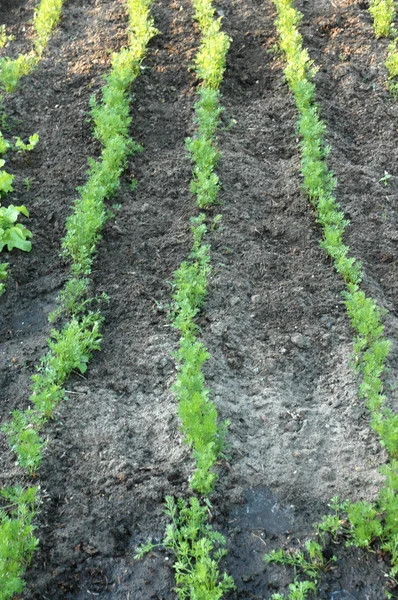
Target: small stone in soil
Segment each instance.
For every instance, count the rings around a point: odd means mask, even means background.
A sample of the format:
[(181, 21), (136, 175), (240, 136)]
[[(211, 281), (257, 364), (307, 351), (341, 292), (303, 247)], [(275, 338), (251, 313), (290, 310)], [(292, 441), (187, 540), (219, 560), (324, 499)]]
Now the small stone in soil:
[(300, 333), (296, 333), (298, 334), (293, 334), (290, 339), (291, 339), (292, 343), (301, 349), (308, 348), (310, 344), (310, 342), (309, 338), (305, 336)]

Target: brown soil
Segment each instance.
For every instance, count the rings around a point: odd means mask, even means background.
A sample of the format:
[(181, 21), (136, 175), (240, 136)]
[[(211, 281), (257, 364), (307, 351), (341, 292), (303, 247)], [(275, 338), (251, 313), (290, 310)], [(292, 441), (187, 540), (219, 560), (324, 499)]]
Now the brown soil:
[[(333, 495), (351, 499), (374, 499), (382, 479), (377, 469), (387, 459), (368, 423), (368, 414), (357, 398), (357, 383), (349, 364), (353, 338), (341, 294), (344, 285), (319, 245), (321, 234), (305, 196), (300, 191), (300, 161), (295, 130), (296, 110), (282, 73), (283, 60), (275, 51), (274, 9), (270, 0), (221, 0), (216, 4), (232, 42), (222, 91), (225, 110), (219, 137), (222, 227), (211, 234), (213, 268), (208, 298), (201, 320), (203, 338), (212, 355), (205, 374), (221, 416), (230, 420), (228, 460), (218, 465), (219, 481), (213, 497), (213, 524), (226, 534), (229, 553), (224, 564), (238, 586), (230, 599), (267, 599), (291, 581), (291, 571), (264, 566), (263, 552), (308, 536)], [(43, 500), (37, 522), (40, 547), (27, 574), (26, 599), (175, 599), (170, 558), (158, 551), (141, 562), (133, 559), (135, 546), (149, 537), (160, 540), (165, 527), (162, 505), (165, 495), (187, 496), (192, 464), (190, 452), (183, 442), (170, 387), (175, 377), (174, 352), (177, 338), (167, 319), (171, 275), (190, 250), (189, 217), (196, 213), (189, 185), (191, 168), (183, 140), (192, 133), (196, 80), (190, 68), (199, 40), (188, 0), (158, 0), (152, 9), (161, 34), (153, 40), (141, 75), (134, 87), (132, 135), (146, 150), (132, 159), (116, 200), (121, 210), (106, 225), (93, 272), (93, 293), (109, 293), (102, 351), (95, 355), (84, 378), (73, 375), (67, 384), (69, 398), (46, 429), (48, 448), (38, 475)], [(120, 0), (66, 0), (61, 23), (39, 68), (23, 81), (16, 93), (4, 99), (9, 135), (25, 137), (38, 130), (40, 142), (33, 154), (8, 157), (7, 168), (16, 175), (15, 192), (6, 200), (30, 208), (34, 245), (31, 254), (13, 253), (9, 256), (11, 275), (7, 293), (0, 299), (0, 420), (7, 420), (11, 409), (28, 407), (30, 377), (44, 352), (50, 329), (46, 318), (69, 271), (58, 254), (65, 221), (76, 194), (75, 188), (86, 180), (87, 157), (99, 153), (87, 117), (90, 95), (100, 89), (112, 52), (126, 42), (126, 15)], [(337, 197), (351, 221), (346, 240), (365, 267), (365, 289), (389, 311), (385, 321), (388, 338), (397, 339), (398, 237), (397, 106), (385, 90), (384, 60), (387, 42), (374, 40), (365, 1), (310, 2), (301, 0), (303, 39), (319, 69), (316, 79), (322, 116), (327, 120), (331, 167), (338, 177)], [(381, 600), (389, 566), (374, 554), (335, 547), (340, 561), (325, 577), (318, 598), (338, 598), (331, 593), (346, 588), (356, 600)], [(34, 2), (2, 2), (0, 18), (17, 37), (9, 49), (14, 54), (30, 47), (28, 23)], [(23, 481), (2, 435), (0, 476), (2, 485)], [(391, 402), (396, 403), (397, 348), (394, 344), (386, 388)], [(140, 184), (134, 193), (128, 184), (133, 176)], [(386, 172), (392, 175), (386, 187), (379, 181)]]

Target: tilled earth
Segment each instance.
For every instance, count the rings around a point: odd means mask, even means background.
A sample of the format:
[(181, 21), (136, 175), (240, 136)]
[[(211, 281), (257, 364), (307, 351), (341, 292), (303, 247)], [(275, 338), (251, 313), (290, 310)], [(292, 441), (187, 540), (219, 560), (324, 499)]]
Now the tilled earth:
[[(213, 525), (226, 535), (229, 552), (223, 564), (238, 586), (230, 600), (268, 599), (274, 592), (283, 592), (293, 576), (289, 570), (264, 565), (263, 552), (304, 539), (325, 512), (331, 497), (374, 500), (382, 480), (378, 468), (387, 458), (368, 423), (368, 414), (357, 397), (357, 383), (350, 365), (353, 336), (342, 299), (343, 283), (319, 245), (321, 233), (306, 197), (302, 194), (295, 107), (283, 76), (283, 59), (278, 53), (272, 0), (220, 0), (214, 4), (232, 41), (222, 91), (225, 110), (219, 136), (221, 193), (222, 226), (210, 234), (213, 267), (208, 298), (200, 320), (203, 338), (212, 356), (206, 367), (206, 378), (221, 417), (230, 420), (228, 458), (218, 465), (219, 481), (213, 497)], [(200, 39), (189, 0), (157, 0), (152, 9), (160, 33), (152, 42), (133, 94), (131, 136), (145, 147), (143, 153), (132, 157), (115, 202), (122, 207), (107, 223), (93, 271), (93, 294), (108, 293), (102, 350), (94, 356), (84, 377), (73, 375), (67, 384), (68, 398), (46, 429), (48, 447), (37, 477), (43, 500), (37, 522), (40, 547), (27, 574), (25, 599), (101, 599), (164, 600), (175, 598), (171, 558), (159, 550), (143, 561), (134, 560), (134, 548), (149, 537), (160, 540), (165, 528), (164, 495), (188, 497), (193, 462), (180, 432), (175, 400), (170, 391), (175, 375), (176, 334), (167, 318), (171, 275), (190, 251), (189, 217), (197, 213), (189, 189), (191, 168), (183, 140), (194, 132), (193, 115), (197, 82), (191, 67)], [(100, 152), (87, 117), (90, 95), (99, 91), (110, 64), (110, 53), (126, 43), (126, 14), (122, 0), (66, 0), (62, 21), (39, 68), (23, 80), (17, 92), (4, 98), (8, 134), (25, 138), (37, 130), (41, 140), (33, 154), (7, 157), (7, 169), (15, 174), (15, 192), (4, 201), (28, 206), (34, 245), (31, 254), (11, 253), (9, 289), (0, 301), (0, 420), (8, 420), (11, 409), (28, 407), (30, 377), (44, 352), (51, 328), (46, 319), (69, 272), (59, 253), (65, 219), (86, 176), (87, 158)], [(319, 69), (316, 78), (321, 115), (328, 123), (329, 162), (338, 179), (337, 197), (351, 222), (346, 237), (354, 255), (364, 263), (366, 291), (388, 310), (385, 320), (387, 336), (395, 342), (398, 336), (397, 295), (398, 106), (385, 89), (384, 59), (388, 42), (373, 39), (367, 2), (357, 0), (299, 1), (296, 6), (305, 14), (301, 27), (305, 44)], [(335, 592), (346, 590), (357, 600), (383, 599), (388, 566), (382, 555), (337, 547), (338, 561), (322, 581), (319, 599), (339, 599)], [(13, 55), (30, 48), (33, 0), (1, 1), (0, 20), (16, 38), (7, 51)], [(3, 486), (24, 481), (2, 435), (0, 476)], [(393, 407), (396, 402), (397, 348), (394, 342), (385, 389)], [(128, 185), (133, 177), (139, 182), (136, 192)], [(392, 176), (386, 186), (380, 181), (386, 173)]]

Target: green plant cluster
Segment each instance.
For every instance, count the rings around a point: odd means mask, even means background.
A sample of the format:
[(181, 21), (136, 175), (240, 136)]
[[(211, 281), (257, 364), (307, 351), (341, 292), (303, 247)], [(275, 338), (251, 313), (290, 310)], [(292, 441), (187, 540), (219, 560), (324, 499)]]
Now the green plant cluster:
[[(289, 585), (289, 600), (306, 600), (309, 593), (315, 593), (321, 572), (326, 568), (321, 546), (316, 542), (312, 540), (308, 540), (305, 545), (305, 551), (299, 550), (292, 550), (286, 551), (282, 549), (272, 551), (264, 556), (265, 564), (274, 563), (292, 567), (294, 570), (294, 582)], [(273, 594), (270, 600), (283, 600), (284, 596), (281, 594)], [(303, 575), (310, 578), (302, 580), (298, 578)]]
[(373, 19), (373, 26), (376, 37), (388, 37), (393, 31), (392, 23), (395, 17), (395, 0), (371, 0), (369, 7), (369, 11)]
[(196, 74), (200, 82), (199, 100), (195, 105), (195, 117), (198, 127), (195, 137), (186, 139), (186, 144), (191, 156), (193, 167), (193, 178), (190, 185), (192, 193), (196, 194), (198, 207), (203, 208), (216, 202), (220, 184), (219, 179), (215, 171), (220, 155), (217, 149), (215, 137), (220, 115), (223, 109), (220, 105), (220, 95), (219, 91), (226, 65), (226, 57), (231, 41), (229, 37), (221, 30), (221, 18), (217, 19), (214, 18), (215, 9), (208, 0), (194, 0), (195, 18), (198, 22), (202, 33), (202, 40), (195, 61)]
[(30, 136), (28, 142), (26, 143), (18, 137), (15, 138), (15, 146), (16, 150), (20, 153), (27, 152), (31, 152), (35, 148), (39, 141), (39, 135), (36, 133)]
[[(31, 249), (31, 243), (27, 238), (32, 238), (32, 233), (20, 223), (16, 223), (20, 213), (28, 217), (29, 213), (24, 205), (18, 206), (11, 205), (7, 207), (0, 207), (0, 253), (6, 245), (9, 252), (14, 248), (29, 252)], [(0, 296), (6, 291), (6, 282), (8, 275), (7, 268), (9, 263), (0, 263)], [(11, 178), (12, 182), (13, 177), (4, 171), (0, 171), (0, 188), (1, 186), (1, 176), (4, 174)], [(4, 185), (4, 178), (3, 180), (3, 189), (12, 190), (11, 184)], [(0, 166), (5, 162), (0, 159)]]
[(49, 351), (42, 359), (36, 374), (32, 376), (33, 383), (31, 395), (29, 399), (34, 408), (30, 408), (23, 412), (18, 410), (13, 411), (11, 422), (4, 425), (2, 429), (8, 436), (10, 445), (17, 456), (18, 464), (32, 476), (37, 470), (42, 460), (42, 450), (45, 444), (39, 435), (40, 430), (52, 415), (55, 409), (65, 396), (63, 385), (73, 370), (77, 370), (82, 373), (86, 371), (88, 361), (93, 351), (100, 349), (101, 334), (99, 330), (102, 318), (98, 312), (90, 312), (79, 318), (74, 317), (65, 325), (61, 331), (55, 330), (51, 332), (52, 339), (48, 339)]
[(47, 46), (54, 30), (57, 26), (60, 20), (63, 3), (64, 0), (41, 0), (38, 6), (35, 10), (34, 19), (34, 29), (35, 31), (34, 46), (38, 59), (42, 57), (43, 53)]
[(2, 296), (6, 290), (6, 281), (8, 277), (8, 271), (7, 273), (8, 263), (0, 263), (0, 296)]
[(21, 224), (16, 222), (20, 213), (29, 218), (29, 214), (25, 206), (15, 206), (11, 205), (7, 207), (0, 207), (0, 253), (6, 245), (9, 252), (14, 248), (17, 248), (28, 253), (31, 249), (31, 243), (27, 238), (32, 238), (32, 233)]
[[(41, 462), (45, 443), (40, 436), (40, 431), (65, 395), (63, 385), (73, 370), (85, 372), (92, 351), (98, 350), (101, 340), (100, 327), (102, 316), (89, 308), (93, 300), (87, 298), (88, 278), (100, 231), (106, 219), (105, 200), (118, 190), (120, 176), (128, 155), (137, 148), (129, 139), (128, 132), (130, 121), (128, 114), (129, 101), (128, 87), (139, 74), (147, 43), (156, 32), (149, 14), (150, 0), (127, 0), (130, 21), (129, 38), (130, 46), (113, 56), (111, 74), (106, 78), (102, 105), (92, 99), (92, 112), (96, 137), (104, 144), (100, 160), (91, 162), (88, 183), (80, 189), (80, 198), (76, 201), (74, 212), (66, 223), (67, 233), (63, 242), (64, 254), (72, 260), (72, 275), (60, 296), (60, 314), (68, 309), (69, 319), (60, 330), (54, 330), (48, 343), (49, 350), (42, 360), (32, 380), (31, 408), (24, 411), (13, 411), (11, 422), (4, 424), (3, 429), (8, 435), (10, 445), (17, 455), (19, 465), (30, 475), (34, 474)], [(0, 566), (11, 552), (15, 570), (7, 569), (4, 576), (4, 589), (11, 590), (9, 594), (0, 597), (6, 599), (23, 587), (22, 576), (25, 566), (29, 563), (34, 547), (26, 543), (16, 544), (15, 531), (30, 532), (32, 514), (28, 513), (20, 524), (16, 513), (11, 513), (2, 531), (4, 543), (0, 543)], [(11, 492), (4, 490), (3, 495)]]
[[(398, 509), (395, 498), (398, 488), (398, 464), (395, 464), (393, 471), (390, 466), (386, 469), (387, 485), (380, 491), (378, 501), (374, 504), (364, 501), (352, 503), (348, 501), (340, 502), (337, 496), (332, 499), (329, 505), (332, 512), (322, 518), (321, 522), (315, 525), (317, 541), (313, 540), (307, 540), (304, 550), (296, 549), (272, 551), (263, 557), (267, 564), (271, 562), (293, 567), (294, 571), (294, 582), (289, 587), (288, 600), (306, 600), (308, 594), (315, 594), (321, 577), (337, 560), (335, 556), (330, 559), (326, 560), (324, 551), (328, 544), (332, 543), (336, 546), (341, 540), (345, 540), (345, 547), (352, 547), (369, 548), (375, 539), (379, 539), (381, 549), (391, 554), (392, 567), (390, 571), (390, 577), (395, 578), (398, 572), (398, 537), (397, 533), (398, 515)], [(283, 600), (284, 596), (280, 594), (274, 594), (271, 600)], [(390, 594), (386, 590), (386, 597), (391, 598)], [(310, 580), (302, 580), (306, 576)]]
[[(225, 538), (211, 527), (207, 522), (210, 504), (207, 500), (206, 506), (201, 506), (197, 498), (191, 496), (189, 505), (182, 499), (175, 500), (168, 495), (165, 500), (165, 512), (171, 521), (166, 530), (166, 534), (161, 546), (175, 555), (174, 569), (177, 587), (175, 589), (179, 600), (220, 600), (224, 594), (235, 588), (232, 578), (225, 573), (221, 576), (218, 568), (221, 558), (226, 554), (225, 545)], [(141, 558), (157, 546), (149, 542), (138, 548), (135, 558)]]
[(94, 96), (91, 99), (91, 114), (94, 125), (94, 134), (104, 147), (98, 160), (91, 159), (87, 183), (79, 189), (80, 197), (76, 200), (73, 214), (66, 221), (67, 233), (62, 243), (64, 256), (72, 261), (71, 271), (72, 276), (60, 297), (60, 309), (54, 317), (64, 310), (71, 312), (79, 310), (85, 302), (84, 298), (87, 292), (92, 263), (103, 226), (109, 215), (105, 202), (119, 190), (119, 178), (124, 169), (129, 155), (142, 149), (141, 147), (129, 138), (129, 128), (131, 120), (129, 116), (129, 99), (128, 89), (140, 72), (140, 66), (144, 58), (148, 42), (157, 32), (149, 15), (150, 0), (128, 0), (130, 23), (129, 47), (112, 56), (112, 71), (105, 79), (106, 83), (100, 105)]
[[(209, 397), (209, 391), (205, 385), (203, 366), (209, 354), (203, 343), (197, 339), (198, 329), (196, 320), (206, 298), (210, 268), (210, 246), (203, 241), (207, 232), (206, 215), (202, 213), (191, 219), (193, 246), (190, 254), (174, 274), (173, 285), (172, 323), (180, 333), (179, 348), (176, 354), (178, 374), (173, 390), (178, 401), (178, 410), (186, 440), (193, 448), (196, 466), (189, 485), (198, 493), (205, 496), (212, 492), (216, 481), (216, 475), (212, 470), (223, 449), (227, 422), (218, 424), (217, 408)], [(229, 38), (220, 31), (220, 20), (214, 20), (214, 9), (210, 0), (193, 0), (195, 18), (199, 23), (203, 37), (195, 62), (197, 75), (201, 82), (198, 101), (195, 105), (195, 118), (199, 130), (195, 137), (186, 141), (193, 164), (193, 178), (191, 182), (191, 191), (196, 194), (198, 207), (205, 208), (214, 205), (218, 197), (219, 181), (215, 171), (219, 155), (215, 145), (215, 135), (221, 113), (219, 88), (225, 67), (226, 54), (230, 43)], [(225, 551), (222, 547), (226, 540), (206, 522), (209, 504), (206, 496), (202, 507), (198, 498), (192, 497), (189, 505), (180, 498), (176, 504), (172, 498), (166, 498), (166, 513), (172, 521), (168, 527), (163, 545), (175, 554), (174, 568), (177, 586), (176, 591), (180, 600), (217, 600), (235, 587), (231, 577), (219, 573), (219, 562)], [(212, 229), (221, 220), (221, 214), (213, 218)], [(154, 547), (150, 544), (142, 547), (140, 555)]]
[(0, 27), (0, 49), (2, 49), (6, 46), (8, 42), (10, 42), (14, 40), (14, 36), (10, 35), (7, 34), (6, 27), (3, 23)]
[[(338, 498), (334, 497), (329, 505), (333, 513), (324, 517), (321, 522), (315, 525), (318, 541), (312, 540), (306, 540), (303, 549), (273, 550), (264, 556), (265, 564), (274, 563), (292, 567), (294, 571), (294, 582), (289, 585), (288, 600), (306, 600), (310, 594), (314, 596), (323, 573), (327, 572), (337, 560), (335, 556), (325, 560), (324, 551), (329, 540), (335, 543), (342, 531), (344, 521), (342, 519), (341, 511), (346, 509), (348, 503), (341, 504)], [(281, 594), (273, 594), (270, 600), (285, 600), (285, 596)]]
[(26, 54), (20, 54), (16, 59), (12, 59), (5, 57), (0, 59), (0, 84), (6, 92), (12, 92), (16, 89), (21, 78), (35, 68), (41, 59), (51, 37), (53, 31), (56, 27), (61, 17), (61, 13), (63, 0), (41, 0), (35, 11), (34, 18), (34, 49), (30, 52)]
[[(18, 206), (10, 205), (7, 207), (0, 206), (0, 253), (6, 245), (9, 252), (14, 248), (29, 252), (31, 249), (31, 242), (27, 239), (32, 237), (32, 233), (27, 228), (21, 224), (16, 222), (20, 214), (29, 217), (29, 213), (25, 206)], [(5, 164), (4, 159), (0, 159), (0, 198), (13, 191), (13, 186), (14, 176), (9, 173), (3, 168)], [(25, 144), (18, 138), (16, 138), (15, 148), (19, 151), (31, 150), (35, 147), (39, 140), (38, 133), (29, 137), (29, 143)], [(8, 263), (0, 263), (0, 296), (6, 291), (6, 282), (8, 275), (7, 271)], [(9, 148), (14, 147), (11, 143), (3, 137), (3, 135), (0, 131), (0, 155), (6, 153)]]
[(391, 428), (392, 416), (388, 410), (383, 408), (385, 403), (382, 380), (386, 359), (392, 344), (384, 338), (384, 327), (381, 321), (381, 311), (374, 300), (366, 296), (359, 286), (362, 279), (362, 265), (354, 258), (349, 256), (349, 248), (342, 240), (348, 223), (334, 195), (336, 184), (335, 177), (328, 169), (326, 161), (330, 148), (325, 145), (324, 137), (326, 126), (319, 116), (319, 109), (315, 101), (314, 68), (306, 50), (302, 48), (302, 39), (297, 27), (303, 15), (293, 7), (292, 0), (274, 0), (278, 13), (277, 26), (280, 37), (280, 45), (286, 56), (287, 63), (285, 74), (289, 85), (294, 95), (299, 113), (298, 129), (301, 137), (300, 143), (302, 156), (301, 166), (304, 179), (303, 185), (316, 212), (317, 220), (323, 228), (323, 238), (321, 245), (333, 260), (335, 268), (342, 276), (347, 284), (343, 295), (352, 326), (357, 334), (354, 345), (355, 363), (362, 380), (359, 396), (363, 397), (372, 415), (372, 425), (379, 434), (383, 445), (391, 452), (398, 452), (398, 428), (395, 433)]
[[(190, 256), (181, 265), (174, 275), (173, 309), (172, 313), (173, 325), (181, 332), (180, 345), (177, 353), (178, 375), (174, 388), (179, 404), (179, 411), (183, 430), (194, 451), (196, 463), (196, 469), (191, 480), (191, 487), (202, 494), (211, 493), (217, 476), (211, 471), (222, 448), (226, 423), (218, 427), (216, 407), (209, 398), (209, 391), (205, 386), (202, 368), (209, 355), (205, 347), (196, 337), (197, 331), (196, 318), (202, 306), (207, 293), (208, 277), (210, 270), (210, 247), (202, 241), (207, 231), (206, 216), (202, 213), (192, 220), (193, 246)], [(230, 40), (220, 29), (221, 19), (214, 20), (215, 10), (210, 0), (194, 0), (195, 18), (198, 22), (202, 33), (202, 39), (195, 61), (197, 75), (200, 81), (199, 100), (195, 105), (195, 117), (198, 127), (198, 134), (193, 138), (186, 140), (193, 164), (193, 177), (191, 181), (191, 191), (196, 194), (198, 206), (202, 208), (214, 205), (218, 197), (219, 181), (215, 169), (219, 155), (215, 147), (214, 139), (222, 109), (219, 104), (219, 87), (223, 76)]]
[(398, 570), (398, 461), (394, 460), (380, 468), (381, 472), (385, 477), (385, 482), (379, 492), (378, 497), (375, 503), (370, 503), (365, 501), (353, 503), (347, 502), (342, 506), (342, 510), (346, 517), (349, 524), (349, 529), (343, 532), (348, 539), (345, 544), (349, 546), (356, 546), (364, 548), (370, 548), (372, 543), (377, 539), (382, 549), (391, 554), (391, 567), (390, 574), (392, 578), (396, 578)]
[[(363, 398), (371, 415), (371, 425), (379, 435), (382, 444), (393, 458), (398, 457), (398, 415), (385, 406), (386, 398), (383, 392), (382, 378), (391, 344), (384, 336), (384, 327), (381, 322), (382, 312), (375, 300), (366, 296), (360, 288), (362, 277), (362, 266), (356, 259), (349, 256), (349, 249), (342, 241), (347, 222), (334, 194), (336, 183), (334, 176), (328, 169), (326, 160), (329, 152), (324, 139), (326, 126), (319, 116), (319, 109), (315, 101), (315, 86), (313, 80), (315, 70), (306, 50), (302, 46), (302, 38), (297, 28), (302, 16), (293, 6), (293, 0), (273, 0), (278, 12), (277, 26), (281, 48), (286, 56), (285, 76), (294, 95), (299, 113), (298, 128), (301, 138), (303, 185), (316, 212), (317, 218), (323, 229), (323, 238), (321, 245), (333, 259), (336, 270), (341, 274), (346, 283), (346, 289), (343, 293), (351, 324), (356, 333), (354, 344), (354, 362), (360, 378), (359, 396)], [(345, 507), (350, 525), (349, 535), (352, 543), (358, 546), (367, 546), (378, 536), (386, 546), (393, 546), (398, 539), (398, 490), (397, 461), (393, 460), (381, 470), (386, 477), (386, 485), (381, 489), (378, 500), (374, 506), (366, 502), (346, 503)]]
[(387, 58), (385, 64), (386, 68), (388, 72), (388, 86), (395, 100), (398, 98), (398, 38), (395, 38), (389, 45)]
[(0, 497), (2, 501), (0, 505), (0, 600), (6, 600), (23, 591), (23, 584), (22, 577), (25, 567), (29, 563), (38, 544), (38, 540), (34, 534), (33, 519), (36, 513), (37, 497), (37, 487), (29, 487), (25, 490), (19, 487), (0, 490)]
[(201, 242), (206, 232), (205, 216), (202, 212), (199, 216), (191, 219), (194, 242), (190, 256), (181, 265), (174, 275), (173, 310), (172, 314), (173, 324), (181, 334), (178, 350), (176, 354), (178, 372), (176, 382), (173, 389), (177, 398), (182, 428), (187, 437), (187, 441), (193, 448), (197, 466), (190, 483), (191, 487), (202, 494), (209, 494), (215, 485), (216, 474), (211, 471), (223, 447), (223, 435), (226, 425), (218, 426), (216, 408), (209, 398), (209, 391), (205, 386), (202, 368), (209, 355), (204, 345), (196, 338), (197, 328), (195, 320), (204, 302), (207, 292), (208, 277), (210, 270), (210, 246)]
[(376, 37), (393, 37), (393, 40), (389, 44), (387, 57), (385, 63), (388, 74), (388, 86), (395, 99), (398, 97), (398, 45), (397, 30), (392, 26), (396, 15), (395, 0), (371, 0), (369, 11), (373, 19), (373, 26)]

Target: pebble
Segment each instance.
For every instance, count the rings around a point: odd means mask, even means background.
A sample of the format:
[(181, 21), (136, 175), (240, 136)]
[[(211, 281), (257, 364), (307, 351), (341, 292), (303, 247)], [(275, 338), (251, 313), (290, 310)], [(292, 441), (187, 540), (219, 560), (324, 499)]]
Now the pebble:
[(297, 346), (297, 347), (302, 349), (307, 348), (310, 346), (310, 342), (309, 338), (300, 333), (295, 333), (297, 334), (293, 334), (290, 338), (292, 343)]
[(334, 318), (329, 315), (326, 314), (321, 316), (320, 320), (326, 327), (330, 329), (333, 326), (334, 322)]

